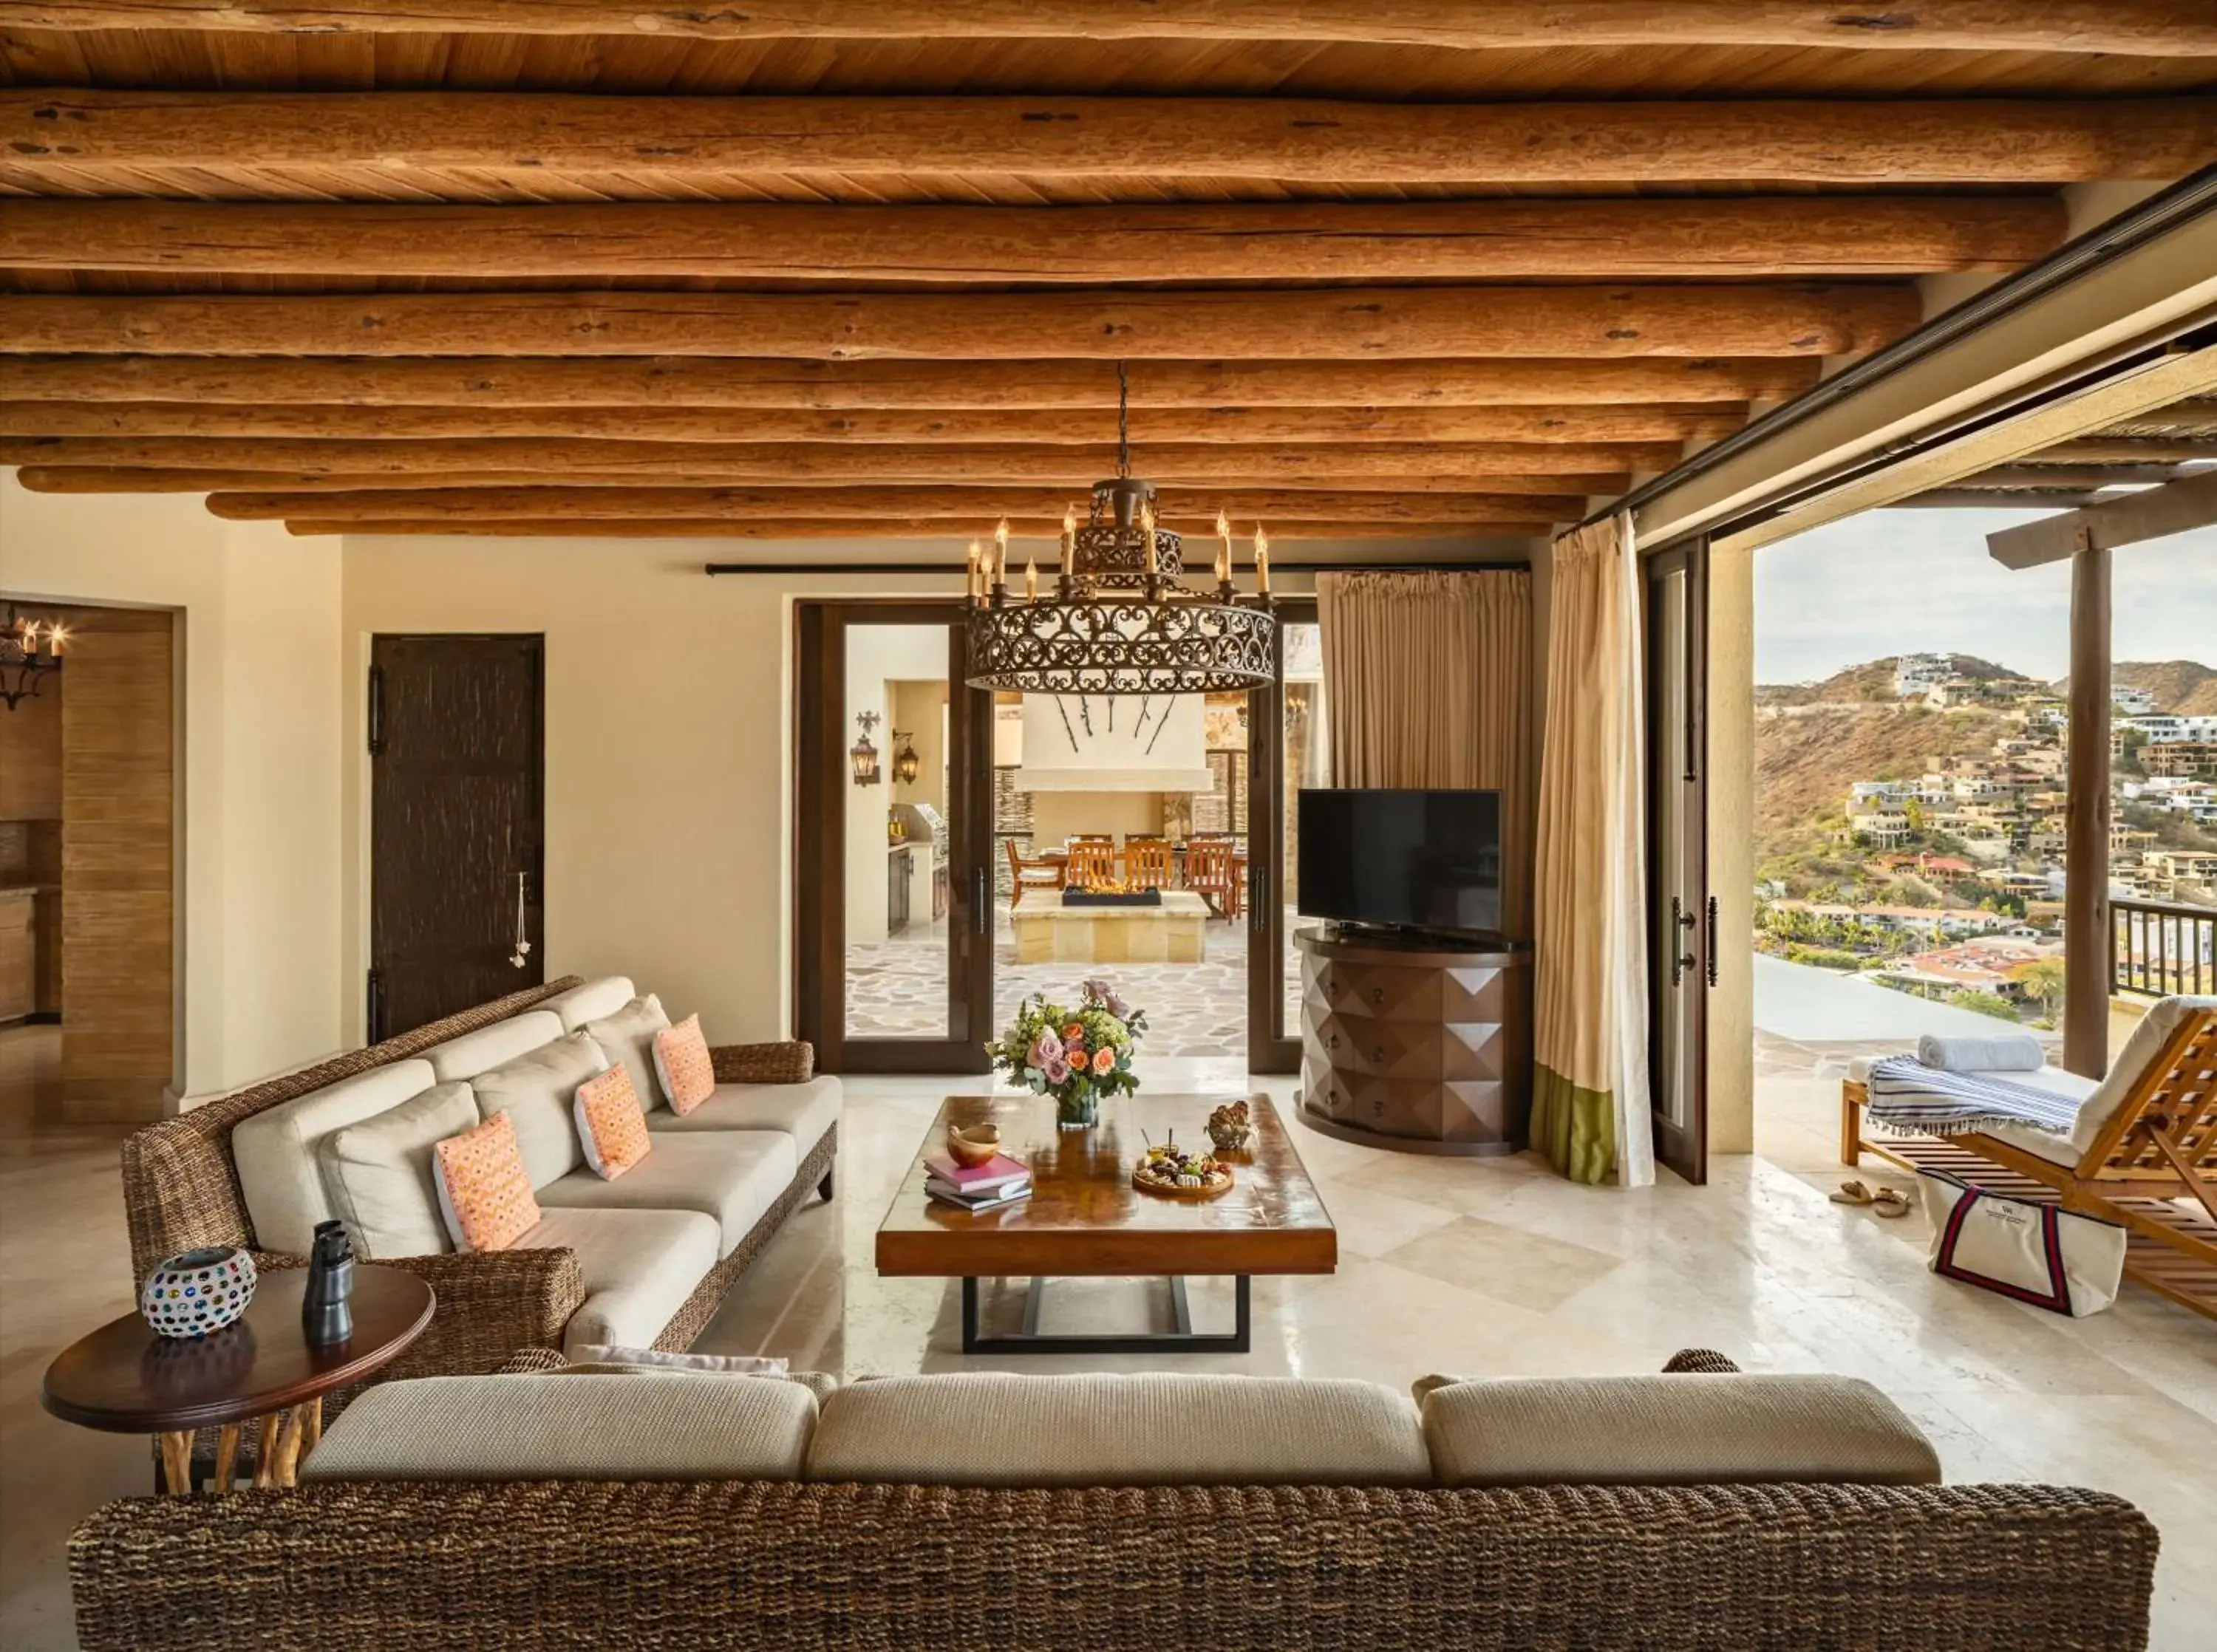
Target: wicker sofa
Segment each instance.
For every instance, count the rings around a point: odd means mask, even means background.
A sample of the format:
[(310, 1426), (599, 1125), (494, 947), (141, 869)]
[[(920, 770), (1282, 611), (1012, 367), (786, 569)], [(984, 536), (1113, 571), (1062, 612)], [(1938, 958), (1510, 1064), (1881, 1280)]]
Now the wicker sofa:
[[(245, 1246), (262, 1269), (303, 1266), (306, 1258), (268, 1247), (258, 1239), (233, 1151), (233, 1134), (244, 1121), (374, 1069), (418, 1057), (590, 987), (571, 976), (466, 1011), (374, 1045), (250, 1087), (135, 1133), (124, 1143), (122, 1169), (134, 1279), (143, 1279), (160, 1260), (181, 1251), (211, 1244)], [(429, 1330), (381, 1379), (493, 1372), (520, 1348), (558, 1349), (587, 1294), (577, 1254), (568, 1248), (546, 1248), (376, 1258), (423, 1277), (438, 1294), (438, 1310)], [(700, 1334), (736, 1280), (812, 1189), (831, 1197), (838, 1131), (834, 1122), (797, 1161), (797, 1169), (747, 1233), (710, 1266), (652, 1341), (658, 1348), (683, 1349)], [(723, 1046), (713, 1051), (716, 1078), (743, 1102), (747, 1087), (806, 1085), (812, 1078), (812, 1050), (803, 1042)]]
[[(179, 1652), (638, 1647), (944, 1652), (1078, 1645), (1106, 1652), (1267, 1648), (1499, 1649), (1917, 1648), (1925, 1652), (2016, 1647), (2134, 1652), (2146, 1646), (2157, 1535), (2129, 1503), (2094, 1491), (2033, 1485), (1941, 1486), (1928, 1442), (1881, 1395), (1843, 1379), (1693, 1376), (1458, 1384), (1419, 1402), (1374, 1384), (1155, 1374), (1040, 1378), (970, 1372), (838, 1384), (690, 1374), (581, 1375), (535, 1352), (497, 1377), (381, 1385), (327, 1435), (299, 1490), (114, 1502), (79, 1526), (69, 1554), (81, 1645), (91, 1652), (159, 1645)], [(1731, 1371), (1712, 1354), (1674, 1360), (1677, 1371)]]

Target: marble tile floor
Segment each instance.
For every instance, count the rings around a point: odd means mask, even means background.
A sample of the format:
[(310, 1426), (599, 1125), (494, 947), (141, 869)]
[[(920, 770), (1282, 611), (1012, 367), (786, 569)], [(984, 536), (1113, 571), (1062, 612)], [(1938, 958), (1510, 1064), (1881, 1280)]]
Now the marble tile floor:
[[(704, 1350), (785, 1354), (798, 1367), (861, 1373), (967, 1369), (1170, 1368), (1362, 1377), (1402, 1386), (1428, 1371), (1472, 1374), (1647, 1372), (1679, 1346), (1715, 1346), (1756, 1370), (1842, 1372), (1868, 1378), (1894, 1396), (1935, 1439), (1951, 1480), (2026, 1479), (2093, 1485), (2133, 1498), (2165, 1532), (2152, 1645), (2165, 1652), (2204, 1646), (2217, 1609), (2217, 1563), (2203, 1540), (2217, 1512), (2217, 1327), (2131, 1290), (2109, 1313), (2084, 1321), (2063, 1320), (1937, 1279), (1924, 1269), (1922, 1217), (1888, 1222), (1824, 1199), (1839, 1173), (1786, 1131), (1819, 1130), (1813, 1093), (1778, 1092), (1765, 1076), (1771, 1144), (1754, 1156), (1718, 1159), (1707, 1188), (1590, 1189), (1564, 1181), (1534, 1156), (1463, 1162), (1393, 1155), (1300, 1131), (1295, 1141), (1341, 1230), (1341, 1267), (1333, 1276), (1256, 1281), (1256, 1351), (1245, 1357), (967, 1359), (960, 1353), (956, 1282), (880, 1279), (869, 1262), (874, 1230), (942, 1094), (983, 1080), (868, 1076), (849, 1079), (838, 1199), (800, 1211), (703, 1335)], [(27, 1130), (9, 1106), (0, 1124), (0, 1644), (26, 1650), (71, 1645), (61, 1544), (72, 1521), (105, 1499), (145, 1490), (150, 1471), (141, 1442), (90, 1434), (48, 1419), (36, 1407), (38, 1376), (59, 1345), (130, 1303), (112, 1131)], [(1155, 1281), (1059, 1282), (1048, 1301), (1047, 1325), (1103, 1330), (1165, 1324), (1165, 1294)], [(1248, 1078), (1237, 1061), (1155, 1059), (1146, 1076), (1152, 1086), (1226, 1093), (1266, 1088), (1287, 1106), (1291, 1080)], [(1229, 1317), (1228, 1286), (1205, 1280), (1193, 1292), (1202, 1328)], [(1020, 1310), (1022, 1283), (1010, 1281), (988, 1301), (1004, 1328)]]
[[(1128, 1000), (1149, 1011), (1151, 1054), (1183, 1057), (1238, 1057), (1247, 1049), (1247, 928), (1244, 923), (1213, 919), (1206, 926), (1207, 958), (1198, 964), (1089, 965), (1016, 963), (1008, 909), (1002, 905), (996, 912), (995, 1025), (1006, 1026), (1022, 999), (1035, 991), (1071, 995), (1088, 973), (1110, 976)], [(928, 924), (916, 924), (884, 940), (850, 943), (845, 951), (849, 1003), (847, 1029), (850, 1038), (942, 1036), (947, 1022), (947, 920)], [(1288, 984), (1284, 1026), (1297, 1032), (1300, 1014), (1298, 962), (1289, 946), (1284, 978)]]

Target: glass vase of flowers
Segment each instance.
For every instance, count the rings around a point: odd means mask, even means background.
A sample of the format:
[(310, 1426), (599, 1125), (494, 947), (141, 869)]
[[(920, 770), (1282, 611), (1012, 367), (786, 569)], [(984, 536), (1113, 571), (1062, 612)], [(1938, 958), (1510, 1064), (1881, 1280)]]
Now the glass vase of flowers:
[(1139, 1084), (1132, 1065), (1136, 1045), (1146, 1029), (1146, 1013), (1128, 1007), (1106, 979), (1084, 981), (1075, 1008), (1050, 1002), (1043, 993), (1029, 996), (1022, 1002), (1014, 1023), (998, 1039), (985, 1046), (995, 1069), (1007, 1072), (1013, 1082), (1055, 1100), (1060, 1127), (1084, 1130), (1096, 1122), (1101, 1098), (1135, 1091)]

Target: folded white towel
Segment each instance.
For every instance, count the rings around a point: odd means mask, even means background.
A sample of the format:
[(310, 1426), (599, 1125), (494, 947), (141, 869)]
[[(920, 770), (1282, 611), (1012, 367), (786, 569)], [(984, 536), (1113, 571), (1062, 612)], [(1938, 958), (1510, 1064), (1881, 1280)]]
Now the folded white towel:
[(1925, 1035), (1919, 1039), (1917, 1058), (1924, 1066), (1960, 1072), (2037, 1071), (2045, 1065), (2045, 1054), (2038, 1039), (2028, 1034), (1982, 1037)]

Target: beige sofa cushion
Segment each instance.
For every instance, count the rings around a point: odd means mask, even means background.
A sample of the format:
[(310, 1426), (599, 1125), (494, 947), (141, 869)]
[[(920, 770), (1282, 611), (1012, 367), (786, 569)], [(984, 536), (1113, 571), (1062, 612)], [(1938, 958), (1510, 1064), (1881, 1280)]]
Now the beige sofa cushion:
[(793, 1181), (798, 1166), (791, 1138), (776, 1131), (660, 1136), (643, 1158), (616, 1179), (607, 1180), (583, 1168), (535, 1190), (541, 1208), (681, 1210), (699, 1211), (715, 1219), (720, 1227), (719, 1256), (729, 1255)]
[(306, 1255), (312, 1248), (314, 1225), (335, 1216), (318, 1157), (318, 1147), (330, 1132), (380, 1114), (429, 1088), (438, 1081), (429, 1062), (413, 1058), (380, 1066), (264, 1110), (237, 1124), (232, 1134), (232, 1151), (256, 1244), (266, 1251)]
[(1821, 1375), (1740, 1373), (1596, 1378), (1453, 1379), (1423, 1394), (1423, 1430), (1438, 1484), (1448, 1487), (1553, 1484), (1694, 1484), (1806, 1482), (1933, 1485), (1942, 1479), (1936, 1455), (1917, 1426), (1877, 1389), (1862, 1380)]
[(628, 1001), (612, 1012), (583, 1023), (581, 1030), (591, 1036), (612, 1063), (625, 1066), (643, 1110), (667, 1109), (656, 1074), (652, 1049), (652, 1035), (671, 1025), (658, 998), (652, 995)]
[(423, 1055), (431, 1063), (439, 1082), (474, 1079), (477, 1076), (562, 1036), (565, 1031), (559, 1016), (536, 1008), (430, 1047)]
[(564, 1032), (582, 1031), (590, 1020), (610, 1014), (633, 999), (636, 990), (630, 977), (612, 976), (589, 979), (578, 986), (541, 1000), (534, 1008), (555, 1014), (561, 1021)]
[(320, 1144), (318, 1157), (335, 1212), (346, 1224), (358, 1256), (365, 1260), (438, 1254), (453, 1248), (431, 1168), (435, 1143), (477, 1127), (481, 1120), (469, 1084), (457, 1082), (435, 1086), (378, 1115), (331, 1132)]
[(608, 1058), (588, 1034), (567, 1034), (479, 1074), (471, 1082), (481, 1117), (487, 1120), (503, 1112), (510, 1116), (526, 1169), (534, 1190), (542, 1189), (584, 1164), (584, 1156), (577, 1133), (574, 1103), (577, 1088), (609, 1067)]
[(1393, 1390), (1360, 1381), (1157, 1373), (1035, 1376), (971, 1372), (873, 1379), (843, 1387), (825, 1402), (806, 1471), (812, 1481), (1033, 1487), (1180, 1484), (1423, 1485), (1431, 1482), (1430, 1467), (1414, 1405)]
[(303, 1482), (385, 1480), (497, 1481), (560, 1480), (648, 1481), (795, 1480), (800, 1474), (818, 1408), (809, 1387), (793, 1382), (670, 1372), (651, 1380), (600, 1374), (448, 1377), (381, 1383), (367, 1390), (337, 1419), (301, 1470)]
[(672, 1133), (777, 1129), (791, 1136), (797, 1156), (804, 1158), (842, 1117), (843, 1094), (838, 1078), (821, 1076), (800, 1084), (719, 1084), (708, 1099), (692, 1113), (681, 1116), (665, 1106), (647, 1113), (650, 1131)]
[(571, 1248), (577, 1254), (586, 1297), (564, 1330), (565, 1351), (592, 1344), (652, 1347), (719, 1258), (720, 1234), (713, 1218), (691, 1211), (555, 1208), (544, 1211), (541, 1221), (518, 1239), (517, 1248)]

